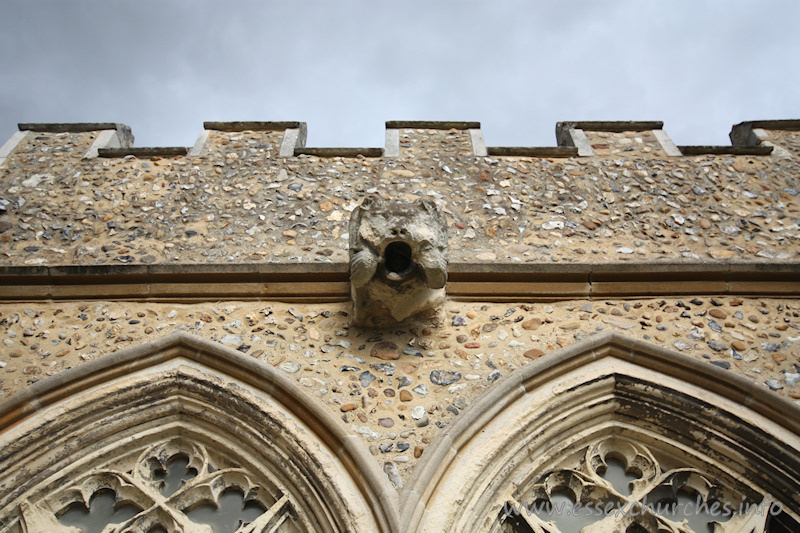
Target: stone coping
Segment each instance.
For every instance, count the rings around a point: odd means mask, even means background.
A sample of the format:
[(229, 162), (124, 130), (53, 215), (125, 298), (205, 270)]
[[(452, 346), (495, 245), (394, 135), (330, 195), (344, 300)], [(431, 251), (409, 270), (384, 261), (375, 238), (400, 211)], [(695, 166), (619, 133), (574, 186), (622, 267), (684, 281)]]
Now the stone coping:
[(724, 146), (693, 145), (695, 146), (677, 146), (683, 155), (749, 155), (770, 155), (773, 150), (773, 146), (761, 145), (748, 146), (746, 145)]
[(205, 121), (203, 124), (205, 130), (213, 130), (233, 132), (246, 131), (283, 131), (289, 129), (306, 129), (306, 123), (299, 121)]
[(359, 156), (370, 157), (382, 157), (385, 151), (381, 148), (347, 147), (302, 147), (294, 149), (294, 156), (307, 155), (322, 157), (355, 157)]
[(742, 126), (747, 126), (751, 128), (759, 128), (771, 130), (800, 130), (800, 119), (783, 119), (779, 120), (767, 120), (745, 121), (733, 126), (735, 128)]
[(393, 120), (391, 121), (386, 121), (386, 129), (433, 129), (446, 130), (455, 129), (459, 130), (478, 129), (481, 127), (480, 122), (474, 121), (423, 121), (425, 120), (416, 121), (412, 120), (408, 121)]
[(506, 156), (529, 157), (578, 157), (578, 148), (570, 146), (558, 146), (556, 147), (487, 147), (487, 155), (492, 156)]
[[(639, 131), (657, 129), (663, 129), (663, 121), (563, 121), (557, 123), (556, 130), (574, 128), (589, 131), (604, 131), (608, 132)], [(205, 130), (232, 131), (282, 131), (288, 129), (306, 128), (306, 123), (301, 121), (205, 121), (203, 125)], [(70, 132), (86, 132), (110, 129), (131, 129), (127, 125), (113, 122), (83, 123), (18, 123), (19, 131), (34, 131), (55, 133)], [(386, 129), (478, 129), (482, 126), (479, 121), (458, 121), (392, 120), (386, 122)], [(744, 121), (733, 126), (733, 129), (747, 128), (749, 129), (758, 128), (780, 130), (800, 130), (800, 119), (789, 119), (787, 120), (766, 120)]]
[(561, 130), (578, 129), (586, 131), (613, 132), (642, 131), (663, 129), (663, 121), (565, 121), (557, 123), (556, 128), (557, 137), (560, 138)]
[(131, 155), (137, 157), (164, 157), (185, 156), (189, 153), (189, 148), (183, 147), (122, 147), (118, 148), (98, 148), (98, 156), (108, 158), (123, 157)]
[(52, 133), (82, 133), (96, 131), (117, 129), (130, 131), (130, 127), (124, 124), (118, 123), (19, 123), (17, 128), (21, 131), (30, 131)]
[[(565, 158), (578, 156), (578, 148), (571, 146), (560, 146), (556, 147), (487, 147), (487, 156), (536, 157), (548, 157)], [(741, 145), (731, 146), (713, 146), (707, 145), (685, 146), (677, 146), (683, 156), (698, 155), (743, 155), (764, 156), (772, 154), (773, 147), (764, 145), (746, 146)], [(98, 148), (98, 156), (107, 158), (124, 157), (130, 155), (137, 157), (168, 157), (185, 156), (190, 152), (188, 147), (130, 147), (128, 148)], [(384, 156), (384, 149), (380, 148), (358, 147), (300, 147), (294, 149), (294, 156), (308, 155), (320, 157), (356, 157), (361, 156), (373, 158), (379, 158)]]
[(734, 125), (729, 133), (729, 137), (734, 145), (756, 145), (760, 144), (762, 140), (759, 135), (753, 135), (754, 130), (783, 130), (785, 131), (800, 130), (800, 120), (796, 119), (790, 119), (788, 120), (771, 120), (749, 121), (742, 122)]
[[(567, 139), (566, 134), (571, 130), (610, 132), (663, 131), (663, 121), (563, 121), (556, 124), (557, 147), (488, 147), (486, 156), (544, 157), (578, 157), (578, 153)], [(388, 155), (382, 148), (342, 148), (336, 147), (304, 148), (304, 141), (307, 131), (307, 123), (300, 121), (207, 121), (203, 123), (205, 130), (229, 132), (256, 131), (278, 132), (298, 129), (300, 141), (293, 152), (289, 151), (282, 156), (312, 155), (323, 157), (383, 157)], [(771, 155), (773, 146), (760, 145), (750, 139), (751, 130), (755, 129), (800, 130), (800, 120), (763, 120), (742, 122), (733, 126), (730, 135), (734, 146), (679, 146), (683, 155)], [(110, 122), (88, 123), (18, 123), (19, 130), (49, 133), (82, 133), (106, 130), (117, 130), (131, 145), (133, 140), (130, 127), (124, 124)], [(458, 121), (392, 120), (385, 123), (387, 130), (407, 129), (466, 130), (480, 130), (482, 124), (477, 121)], [(190, 149), (182, 147), (145, 147), (141, 148), (99, 148), (100, 157), (123, 157), (130, 154), (139, 157), (163, 157), (187, 156)]]
[[(293, 301), (341, 301), (349, 299), (349, 266), (345, 263), (242, 263), (238, 264), (183, 264), (64, 266), (0, 266), (0, 300), (55, 299), (96, 298), (176, 300), (202, 300), (213, 298), (271, 299)], [(565, 298), (635, 297), (648, 295), (705, 294), (747, 295), (800, 297), (800, 263), (579, 263), (557, 264), (544, 263), (522, 264), (456, 263), (449, 265), (447, 294), (454, 299), (484, 299), (488, 301), (551, 300)]]

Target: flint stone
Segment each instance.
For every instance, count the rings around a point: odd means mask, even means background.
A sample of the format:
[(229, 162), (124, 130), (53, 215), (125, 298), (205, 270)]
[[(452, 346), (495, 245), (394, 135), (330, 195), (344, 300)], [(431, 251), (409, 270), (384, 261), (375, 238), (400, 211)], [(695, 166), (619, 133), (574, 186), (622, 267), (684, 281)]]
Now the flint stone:
[(717, 352), (722, 352), (728, 349), (725, 345), (715, 341), (711, 340), (710, 339), (707, 343), (709, 347), (713, 350)]
[(767, 381), (765, 381), (765, 383), (771, 390), (775, 390), (776, 391), (782, 389), (783, 387), (778, 381), (778, 380), (774, 378)]
[(289, 361), (287, 361), (280, 364), (279, 367), (282, 371), (289, 373), (296, 373), (301, 369), (301, 365), (297, 363)]
[(370, 366), (373, 369), (379, 372), (383, 372), (386, 376), (393, 376), (396, 370), (396, 365), (392, 363), (371, 363)]
[(790, 386), (795, 386), (800, 380), (800, 373), (793, 373), (785, 372), (784, 377), (785, 382)]
[(364, 371), (359, 375), (360, 382), (362, 387), (366, 387), (370, 385), (376, 378), (374, 374), (369, 371)]
[(426, 385), (424, 384), (420, 384), (412, 389), (412, 391), (418, 394), (425, 395), (427, 395), (429, 392)]
[(369, 440), (376, 440), (380, 439), (382, 435), (379, 433), (375, 432), (368, 427), (362, 425), (354, 424), (350, 427), (352, 427), (353, 431)]
[(385, 462), (383, 468), (383, 470), (387, 475), (390, 481), (395, 488), (399, 489), (403, 487), (402, 479), (399, 474), (398, 468), (394, 462)]
[(430, 373), (430, 379), (434, 384), (439, 385), (449, 385), (455, 383), (461, 379), (462, 377), (461, 373), (456, 371), (451, 371), (435, 370)]
[(373, 357), (384, 360), (395, 360), (400, 358), (400, 352), (397, 345), (390, 341), (382, 341), (375, 344), (369, 353)]
[(237, 347), (241, 345), (243, 341), (243, 337), (240, 335), (229, 334), (224, 336), (220, 339), (220, 343), (233, 347)]
[(458, 315), (452, 317), (451, 321), (453, 326), (466, 326), (467, 324), (466, 318), (462, 316)]

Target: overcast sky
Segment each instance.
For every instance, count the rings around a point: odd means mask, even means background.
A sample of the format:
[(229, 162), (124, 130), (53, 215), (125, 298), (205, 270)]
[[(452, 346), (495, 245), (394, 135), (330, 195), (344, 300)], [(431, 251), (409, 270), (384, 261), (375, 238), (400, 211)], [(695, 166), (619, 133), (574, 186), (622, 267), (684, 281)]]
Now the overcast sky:
[(0, 145), (12, 135), (18, 122), (122, 122), (131, 126), (138, 146), (192, 146), (205, 120), (299, 120), (309, 123), (308, 146), (383, 146), (385, 120), (478, 120), (489, 146), (553, 146), (555, 122), (566, 120), (662, 120), (676, 144), (730, 144), (727, 135), (732, 124), (745, 120), (800, 117), (800, 1), (573, 2), (563, 1), (301, 1), (221, 2), (0, 0)]

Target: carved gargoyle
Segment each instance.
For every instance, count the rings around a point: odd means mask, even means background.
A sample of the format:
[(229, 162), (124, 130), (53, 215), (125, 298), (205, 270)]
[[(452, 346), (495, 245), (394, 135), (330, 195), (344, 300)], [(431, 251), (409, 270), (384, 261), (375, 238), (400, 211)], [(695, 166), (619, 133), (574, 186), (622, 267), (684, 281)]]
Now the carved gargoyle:
[(351, 292), (354, 304), (354, 324), (366, 327), (387, 327), (414, 320), (431, 320), (437, 315), (444, 300), (447, 277), (447, 238), (445, 217), (434, 201), (426, 198), (413, 203), (385, 202), (374, 195), (366, 198), (352, 213), (349, 226)]

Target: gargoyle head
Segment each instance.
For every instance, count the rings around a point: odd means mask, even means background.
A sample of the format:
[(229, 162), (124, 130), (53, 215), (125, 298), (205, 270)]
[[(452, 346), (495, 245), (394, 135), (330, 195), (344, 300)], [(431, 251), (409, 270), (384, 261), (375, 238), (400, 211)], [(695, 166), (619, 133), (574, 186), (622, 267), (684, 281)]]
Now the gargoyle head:
[[(447, 278), (447, 245), (446, 220), (441, 210), (433, 200), (424, 198), (412, 203), (392, 201), (386, 202), (375, 196), (369, 196), (352, 213), (350, 221), (350, 261), (351, 283), (354, 293), (359, 289), (368, 285), (377, 284), (382, 286), (380, 292), (385, 305), (392, 307), (389, 297), (393, 292), (397, 302), (400, 294), (409, 295), (444, 289)], [(378, 287), (374, 286), (371, 294), (375, 295)], [(404, 308), (408, 307), (406, 303), (397, 303)], [(426, 294), (424, 300), (430, 300), (430, 294)]]

